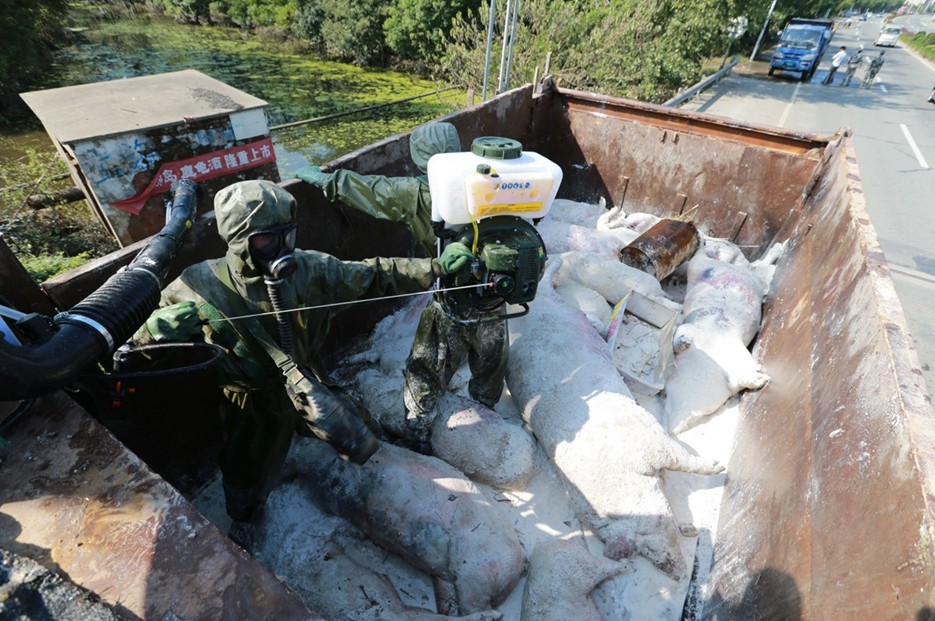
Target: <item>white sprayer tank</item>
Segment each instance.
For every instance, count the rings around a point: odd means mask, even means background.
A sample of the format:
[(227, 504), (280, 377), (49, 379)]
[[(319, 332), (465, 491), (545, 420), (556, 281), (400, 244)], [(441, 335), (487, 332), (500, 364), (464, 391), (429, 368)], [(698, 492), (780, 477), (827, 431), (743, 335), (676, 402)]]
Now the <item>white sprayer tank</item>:
[(522, 145), (516, 140), (498, 137), (479, 137), (474, 140), (470, 152), (442, 153), (432, 156), (426, 165), (432, 203), (432, 218), (434, 222), (444, 221), (446, 226), (461, 225), (496, 215), (508, 215), (531, 219), (541, 218), (546, 215), (556, 195), (563, 175), (560, 167), (537, 153), (522, 150)]

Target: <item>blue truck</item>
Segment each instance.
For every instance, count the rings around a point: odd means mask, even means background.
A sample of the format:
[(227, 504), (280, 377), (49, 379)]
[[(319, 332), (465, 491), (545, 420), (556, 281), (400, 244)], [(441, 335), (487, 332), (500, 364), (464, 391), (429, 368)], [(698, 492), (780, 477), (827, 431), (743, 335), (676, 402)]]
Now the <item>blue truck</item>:
[(821, 61), (822, 56), (828, 46), (833, 34), (833, 20), (827, 19), (791, 18), (783, 30), (779, 41), (771, 57), (768, 73), (771, 77), (776, 70), (791, 72), (799, 72), (801, 81), (805, 81), (811, 78)]

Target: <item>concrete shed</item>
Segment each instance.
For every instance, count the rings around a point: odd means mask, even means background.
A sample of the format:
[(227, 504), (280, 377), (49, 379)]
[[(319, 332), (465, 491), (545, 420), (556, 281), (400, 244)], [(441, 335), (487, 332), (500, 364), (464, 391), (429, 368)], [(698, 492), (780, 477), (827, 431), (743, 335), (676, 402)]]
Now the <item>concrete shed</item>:
[(190, 177), (201, 183), (205, 191), (198, 212), (212, 210), (210, 199), (218, 189), (240, 180), (260, 178), (280, 180), (265, 110), (268, 103), (193, 69), (161, 74), (23, 93), (21, 97), (39, 118), (69, 168), (76, 185), (83, 190), (89, 206), (123, 247), (156, 233), (165, 223), (165, 200), (174, 180)]

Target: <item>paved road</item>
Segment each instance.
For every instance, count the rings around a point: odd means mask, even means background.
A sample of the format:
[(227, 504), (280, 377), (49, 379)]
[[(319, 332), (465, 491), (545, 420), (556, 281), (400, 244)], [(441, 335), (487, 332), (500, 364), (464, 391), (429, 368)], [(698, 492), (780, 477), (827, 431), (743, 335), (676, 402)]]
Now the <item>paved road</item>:
[[(892, 271), (896, 289), (904, 309), (930, 394), (935, 393), (935, 323), (932, 319), (935, 296), (935, 171), (935, 106), (926, 101), (935, 83), (935, 68), (901, 45), (895, 48), (875, 48), (873, 43), (883, 21), (876, 17), (866, 22), (854, 22), (850, 28), (839, 28), (817, 72), (808, 83), (798, 82), (798, 74), (776, 74), (773, 78), (732, 75), (682, 107), (747, 121), (812, 132), (833, 133), (843, 126), (851, 127), (867, 204), (867, 208)], [(822, 86), (833, 53), (843, 44), (850, 53), (862, 43), (865, 54), (874, 55), (885, 49), (885, 62), (872, 86), (865, 89), (858, 86), (865, 70), (859, 68), (856, 83), (841, 87), (842, 72), (835, 76), (834, 85)], [(930, 16), (906, 16), (895, 19), (896, 23), (911, 30), (935, 32), (935, 25)]]

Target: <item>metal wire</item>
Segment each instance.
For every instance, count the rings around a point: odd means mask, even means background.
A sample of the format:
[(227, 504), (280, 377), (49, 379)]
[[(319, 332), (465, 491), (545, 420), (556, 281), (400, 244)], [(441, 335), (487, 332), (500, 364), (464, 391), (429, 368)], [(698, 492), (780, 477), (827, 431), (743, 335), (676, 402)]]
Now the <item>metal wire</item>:
[[(476, 284), (455, 287), (441, 288), (418, 292), (392, 295), (374, 298), (363, 299), (309, 306), (304, 306), (293, 309), (282, 309), (281, 313), (297, 312), (309, 310), (313, 310), (371, 302), (376, 302), (400, 298), (466, 289), (475, 289), (479, 287), (490, 287), (491, 283), (481, 284)], [(271, 315), (275, 315), (277, 311), (270, 311), (229, 317), (211, 320), (206, 323), (216, 323)]]

